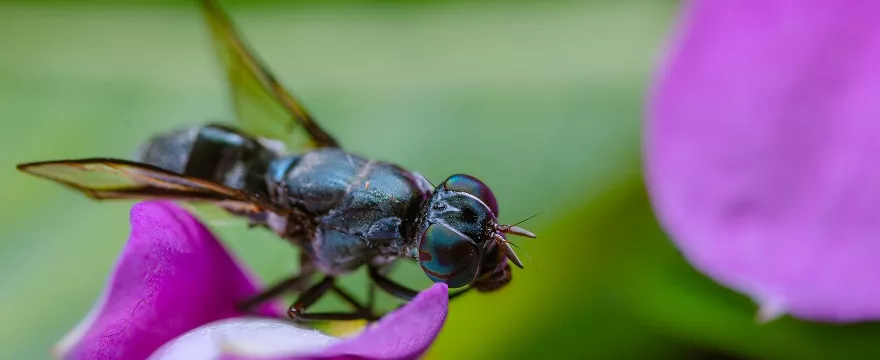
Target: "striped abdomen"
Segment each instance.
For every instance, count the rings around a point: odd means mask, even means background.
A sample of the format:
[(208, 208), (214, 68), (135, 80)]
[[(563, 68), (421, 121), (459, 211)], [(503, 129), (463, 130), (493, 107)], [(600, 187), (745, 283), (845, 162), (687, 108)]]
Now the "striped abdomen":
[(270, 162), (279, 155), (277, 150), (272, 149), (263, 141), (252, 138), (230, 128), (220, 125), (208, 125), (188, 128), (157, 136), (142, 146), (136, 155), (135, 160), (149, 164), (184, 175), (212, 181), (237, 189), (241, 189), (260, 196), (268, 196), (265, 174)]

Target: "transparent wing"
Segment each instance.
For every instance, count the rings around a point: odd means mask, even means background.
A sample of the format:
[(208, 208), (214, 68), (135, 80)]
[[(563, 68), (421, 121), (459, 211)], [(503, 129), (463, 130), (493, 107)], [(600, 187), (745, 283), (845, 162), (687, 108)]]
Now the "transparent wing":
[(202, 5), (219, 59), (226, 73), (234, 107), (241, 129), (253, 135), (275, 139), (285, 142), (290, 150), (320, 147), (338, 147), (337, 141), (316, 123), (305, 109), (275, 78), (251, 51), (237, 32), (229, 17), (219, 7), (215, 1), (203, 0)]
[(187, 177), (149, 165), (120, 159), (93, 158), (85, 159), (38, 162), (17, 165), (18, 170), (40, 177), (51, 180), (81, 192), (96, 200), (115, 199), (166, 199), (190, 201), (206, 201), (220, 204), (225, 207), (248, 213), (267, 210), (282, 214), (286, 212), (258, 197), (226, 186), (205, 180)]

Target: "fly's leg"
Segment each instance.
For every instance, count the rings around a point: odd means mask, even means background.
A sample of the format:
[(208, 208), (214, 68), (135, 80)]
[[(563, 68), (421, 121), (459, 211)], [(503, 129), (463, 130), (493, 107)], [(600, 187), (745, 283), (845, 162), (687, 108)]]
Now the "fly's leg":
[[(375, 283), (371, 282), (368, 285), (367, 305), (366, 307), (370, 313), (376, 314), (374, 312), (376, 292), (376, 287)], [(377, 320), (385, 315), (375, 316)], [(369, 321), (373, 323), (373, 320)]]
[[(288, 316), (295, 321), (327, 321), (364, 320), (373, 321), (377, 318), (369, 311), (346, 292), (334, 284), (335, 278), (331, 276), (326, 276), (323, 280), (313, 286), (301, 294), (299, 298), (289, 307)], [(305, 311), (326, 294), (330, 290), (332, 290), (342, 297), (345, 301), (354, 306), (356, 310), (348, 313), (342, 312), (310, 313)]]
[(375, 304), (376, 290), (375, 292), (376, 287), (375, 283), (371, 282), (368, 285), (367, 306), (366, 306), (371, 312), (374, 308)]
[(307, 274), (301, 274), (282, 280), (266, 290), (237, 304), (239, 311), (246, 313), (251, 313), (257, 306), (278, 296), (287, 291), (300, 291), (305, 288), (308, 281), (313, 274), (309, 273)]
[(300, 257), (300, 272), (298, 275), (285, 279), (256, 295), (243, 301), (237, 305), (239, 311), (246, 313), (251, 313), (257, 306), (282, 294), (287, 291), (296, 292), (300, 292), (307, 288), (309, 281), (315, 273), (315, 270), (308, 255), (303, 252)]
[(373, 283), (386, 292), (400, 299), (408, 301), (412, 300), (418, 293), (418, 292), (402, 285), (382, 275), (379, 268), (370, 266), (369, 269), (369, 275)]
[[(369, 269), (369, 275), (370, 277), (376, 285), (388, 293), (403, 300), (410, 301), (418, 294), (418, 291), (413, 290), (390, 279), (381, 273), (379, 268), (371, 266)], [(451, 300), (456, 298), (470, 290), (470, 286), (462, 290), (449, 294), (449, 299)]]
[(337, 295), (354, 308), (356, 312), (368, 313), (372, 311), (372, 307), (363, 305), (358, 301), (349, 293), (335, 284), (334, 284), (332, 289)]
[(334, 278), (330, 276), (326, 276), (323, 280), (314, 285), (301, 294), (293, 304), (288, 308), (288, 315), (291, 319), (298, 320), (305, 310), (319, 300), (329, 290), (333, 288), (334, 284)]

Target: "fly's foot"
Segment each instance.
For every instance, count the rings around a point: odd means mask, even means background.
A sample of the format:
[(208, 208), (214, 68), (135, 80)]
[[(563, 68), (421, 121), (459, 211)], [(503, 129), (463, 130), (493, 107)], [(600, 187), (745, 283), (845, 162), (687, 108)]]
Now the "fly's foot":
[(295, 304), (288, 309), (288, 317), (293, 321), (297, 323), (320, 321), (342, 321), (365, 320), (369, 322), (377, 321), (380, 317), (370, 312), (365, 311), (343, 312), (308, 313), (304, 312), (302, 308)]

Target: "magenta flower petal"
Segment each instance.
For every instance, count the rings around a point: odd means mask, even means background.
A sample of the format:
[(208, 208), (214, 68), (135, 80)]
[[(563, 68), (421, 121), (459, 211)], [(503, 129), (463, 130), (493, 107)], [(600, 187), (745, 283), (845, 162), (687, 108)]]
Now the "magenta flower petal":
[[(193, 217), (172, 203), (160, 202), (145, 202), (133, 206), (131, 213), (131, 233), (101, 298), (91, 312), (71, 334), (61, 342), (56, 350), (57, 355), (66, 359), (144, 359), (164, 343), (181, 334), (212, 321), (241, 315), (234, 307), (235, 303), (257, 292), (255, 285), (211, 233)], [(262, 315), (276, 315), (268, 304), (259, 310)]]
[(415, 359), (424, 354), (438, 335), (445, 321), (448, 308), (448, 289), (445, 284), (437, 283), (427, 290), (423, 291), (413, 300), (401, 308), (387, 315), (377, 322), (369, 326), (356, 336), (336, 342), (323, 350), (310, 355), (296, 354), (267, 357), (248, 356), (243, 354), (229, 354), (223, 357), (228, 360), (246, 360), (264, 359), (287, 360), (331, 360)]
[(417, 297), (400, 309), (389, 314), (357, 336), (334, 345), (317, 356), (309, 359), (414, 359), (421, 355), (427, 350), (439, 333), (446, 319), (448, 307), (448, 289), (445, 283), (436, 283), (430, 288), (420, 293)]
[(880, 319), (880, 165), (880, 46), (880, 2), (850, 0), (804, 1), (788, 0), (692, 1), (652, 100), (647, 132), (647, 172), (649, 191), (661, 222), (687, 257), (698, 268), (721, 283), (751, 296), (763, 306), (764, 317), (786, 312), (801, 318), (828, 321), (852, 321)]

